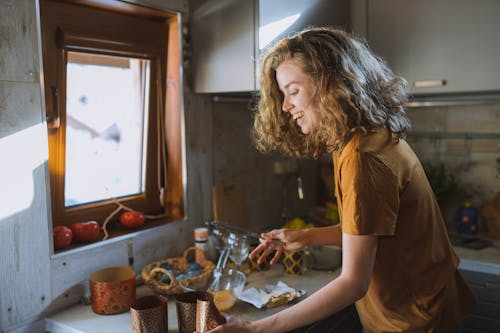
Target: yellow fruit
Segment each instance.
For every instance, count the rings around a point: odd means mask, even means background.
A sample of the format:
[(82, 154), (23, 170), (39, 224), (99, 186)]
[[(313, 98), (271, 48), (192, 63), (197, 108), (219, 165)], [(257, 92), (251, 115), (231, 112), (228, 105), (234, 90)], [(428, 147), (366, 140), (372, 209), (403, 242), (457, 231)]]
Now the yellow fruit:
[(231, 291), (227, 290), (221, 290), (223, 291), (219, 291), (213, 292), (214, 300), (215, 305), (219, 311), (223, 312), (228, 310), (232, 308), (236, 302), (236, 298), (232, 293)]
[(304, 220), (300, 218), (297, 217), (285, 223), (286, 224), (282, 227), (289, 229), (302, 229), (304, 228), (306, 224)]
[(333, 202), (328, 202), (327, 201), (326, 206), (327, 209), (336, 210), (338, 209), (337, 204)]
[(329, 220), (335, 224), (339, 222), (339, 215), (338, 208), (336, 204), (331, 202), (327, 202), (326, 207), (324, 218), (328, 220)]

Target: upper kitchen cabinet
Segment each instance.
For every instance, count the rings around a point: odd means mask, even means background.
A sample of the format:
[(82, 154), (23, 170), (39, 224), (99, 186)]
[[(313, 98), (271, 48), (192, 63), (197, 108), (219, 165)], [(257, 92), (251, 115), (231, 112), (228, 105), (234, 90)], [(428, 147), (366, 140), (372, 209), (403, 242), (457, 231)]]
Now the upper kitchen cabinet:
[(412, 93), (417, 97), (421, 95), (446, 94), (452, 93), (469, 94), (500, 91), (500, 0), (420, 0), (416, 1), (402, 0), (356, 0), (364, 2), (365, 26), (366, 39), (374, 51), (383, 58), (394, 71), (407, 79)]
[(328, 25), (349, 28), (349, 17), (350, 9), (348, 0), (194, 0), (190, 2), (191, 8), (191, 25), (192, 46), (193, 90), (198, 93), (224, 93), (253, 91), (259, 89), (258, 76), (259, 59), (262, 52), (275, 41), (280, 38), (298, 31), (308, 26), (319, 26)]

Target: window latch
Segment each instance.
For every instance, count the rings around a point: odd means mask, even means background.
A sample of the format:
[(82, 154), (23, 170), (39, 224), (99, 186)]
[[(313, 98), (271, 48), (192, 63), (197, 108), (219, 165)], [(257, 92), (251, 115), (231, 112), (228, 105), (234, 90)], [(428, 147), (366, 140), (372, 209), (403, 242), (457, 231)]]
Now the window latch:
[(60, 126), (60, 119), (59, 110), (58, 105), (59, 107), (59, 101), (58, 99), (59, 95), (58, 88), (54, 86), (51, 86), (50, 89), (51, 89), (52, 103), (52, 112), (46, 116), (47, 125), (49, 129), (58, 129)]

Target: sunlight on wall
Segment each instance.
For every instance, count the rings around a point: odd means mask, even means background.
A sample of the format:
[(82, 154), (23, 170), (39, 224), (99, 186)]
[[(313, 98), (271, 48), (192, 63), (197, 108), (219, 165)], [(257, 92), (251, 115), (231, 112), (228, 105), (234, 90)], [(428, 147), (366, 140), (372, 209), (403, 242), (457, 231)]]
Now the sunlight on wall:
[(267, 24), (259, 28), (259, 49), (262, 50), (271, 42), (282, 33), (287, 30), (290, 26), (298, 20), (301, 15), (300, 13), (292, 15), (280, 20)]
[(2, 161), (0, 164), (0, 182), (1, 186), (0, 195), (0, 221), (29, 207), (34, 197), (34, 188), (33, 171), (48, 159), (48, 146), (47, 141), (43, 139), (47, 137), (45, 123), (40, 123), (11, 135), (4, 137), (0, 139), (0, 150), (2, 153)]

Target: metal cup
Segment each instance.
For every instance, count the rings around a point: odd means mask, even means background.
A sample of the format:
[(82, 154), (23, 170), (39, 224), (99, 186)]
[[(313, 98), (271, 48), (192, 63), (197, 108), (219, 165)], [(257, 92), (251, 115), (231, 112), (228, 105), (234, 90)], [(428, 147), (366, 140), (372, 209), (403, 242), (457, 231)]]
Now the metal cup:
[(92, 301), (92, 310), (98, 314), (115, 314), (128, 311), (136, 296), (136, 276), (134, 271), (127, 265), (122, 267), (112, 267), (99, 270), (93, 273), (89, 277), (89, 282)]
[(206, 331), (214, 328), (218, 325), (225, 323), (225, 319), (218, 311), (213, 302), (213, 295), (207, 292), (187, 292), (177, 295), (176, 296), (176, 304), (177, 314), (179, 333), (205, 332)]
[(132, 333), (164, 333), (168, 331), (168, 308), (167, 304), (168, 300), (165, 296), (147, 296), (137, 299), (131, 306), (130, 310), (132, 329)]

